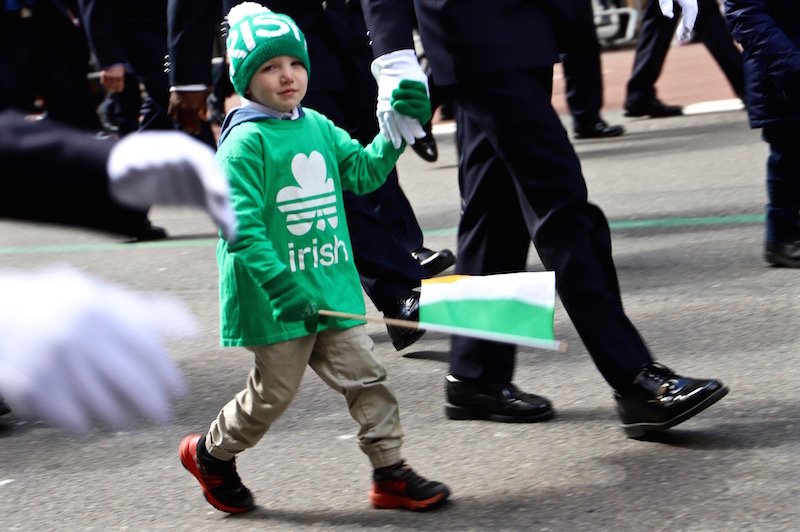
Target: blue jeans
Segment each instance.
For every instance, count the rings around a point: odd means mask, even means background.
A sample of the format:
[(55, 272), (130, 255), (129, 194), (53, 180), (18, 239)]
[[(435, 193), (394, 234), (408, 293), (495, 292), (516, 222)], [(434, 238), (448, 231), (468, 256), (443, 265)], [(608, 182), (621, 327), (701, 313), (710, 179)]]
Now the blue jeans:
[(768, 199), (766, 221), (766, 243), (782, 243), (800, 240), (800, 153), (796, 139), (800, 129), (800, 124), (773, 124), (763, 127), (762, 139), (769, 144), (770, 152), (767, 161), (767, 187)]

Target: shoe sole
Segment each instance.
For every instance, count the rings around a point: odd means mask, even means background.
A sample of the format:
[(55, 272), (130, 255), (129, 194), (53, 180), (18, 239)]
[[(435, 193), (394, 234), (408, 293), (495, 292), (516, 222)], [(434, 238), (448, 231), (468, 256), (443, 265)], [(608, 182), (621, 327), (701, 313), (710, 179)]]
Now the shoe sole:
[(422, 501), (418, 501), (392, 495), (374, 492), (374, 486), (370, 491), (368, 496), (371, 503), (376, 509), (404, 509), (416, 512), (421, 512), (433, 510), (441, 507), (447, 500), (449, 496), (449, 491), (445, 491), (437, 494), (433, 497)]
[(576, 139), (595, 139), (612, 138), (624, 135), (625, 129), (621, 129), (608, 134), (594, 134), (590, 133), (586, 134), (576, 132), (573, 137)]
[(662, 114), (658, 113), (654, 114), (646, 113), (630, 112), (626, 111), (624, 114), (625, 117), (638, 117), (661, 118), (666, 118), (671, 117), (682, 116), (684, 113), (668, 114)]
[(184, 438), (181, 443), (179, 449), (180, 460), (184, 468), (196, 478), (200, 483), (203, 494), (208, 503), (217, 509), (224, 512), (233, 514), (238, 513), (242, 513), (252, 509), (255, 506), (251, 506), (240, 508), (228, 506), (216, 500), (202, 484), (197, 467), (195, 455), (198, 441), (202, 435), (189, 435)]
[(800, 260), (795, 260), (789, 259), (779, 254), (772, 252), (768, 251), (764, 253), (764, 259), (769, 263), (775, 266), (783, 267), (796, 268), (800, 268)]
[(675, 417), (665, 422), (659, 423), (620, 424), (629, 438), (638, 439), (645, 437), (649, 432), (659, 432), (664, 431), (681, 423), (691, 418), (714, 404), (724, 397), (730, 390), (726, 387), (722, 387), (707, 398), (690, 409)]
[(447, 418), (454, 420), (478, 420), (509, 423), (533, 423), (547, 420), (552, 418), (555, 414), (553, 409), (535, 415), (521, 416), (513, 416), (489, 413), (484, 411), (453, 405), (448, 402), (445, 406), (445, 414)]

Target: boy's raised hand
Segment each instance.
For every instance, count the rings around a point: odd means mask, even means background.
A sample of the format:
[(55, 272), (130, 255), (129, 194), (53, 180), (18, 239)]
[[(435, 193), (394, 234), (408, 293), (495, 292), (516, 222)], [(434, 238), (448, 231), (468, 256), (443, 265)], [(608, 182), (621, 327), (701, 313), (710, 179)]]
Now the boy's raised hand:
[(399, 82), (398, 87), (392, 91), (391, 107), (398, 113), (418, 120), (421, 125), (425, 124), (430, 121), (432, 114), (431, 106), (426, 87), (422, 82), (404, 79)]

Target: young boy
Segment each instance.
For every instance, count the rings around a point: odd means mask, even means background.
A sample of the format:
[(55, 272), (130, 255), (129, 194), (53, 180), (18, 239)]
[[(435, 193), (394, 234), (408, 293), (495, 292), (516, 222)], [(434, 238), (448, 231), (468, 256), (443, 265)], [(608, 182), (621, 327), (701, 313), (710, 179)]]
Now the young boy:
[[(231, 79), (244, 104), (228, 114), (222, 128), (217, 158), (231, 182), (232, 199), (240, 222), (237, 241), (220, 240), (216, 251), (220, 273), (220, 303), (222, 346), (245, 346), (256, 355), (246, 388), (224, 407), (205, 435), (188, 435), (180, 444), (181, 463), (198, 479), (208, 502), (221, 511), (236, 513), (253, 508), (254, 500), (235, 470), (235, 455), (255, 445), (286, 409), (298, 389), (307, 364), (330, 386), (345, 396), (352, 417), (360, 424), (359, 447), (369, 458), (374, 469), (370, 501), (375, 507), (426, 510), (441, 506), (450, 494), (445, 484), (425, 480), (405, 464), (400, 451), (403, 436), (396, 397), (386, 378), (385, 367), (372, 355), (372, 342), (359, 319), (319, 319), (318, 308), (363, 314), (365, 308), (359, 277), (355, 268), (342, 199), (342, 189), (364, 194), (381, 185), (401, 153), (379, 134), (366, 149), (322, 115), (299, 104), (306, 92), (310, 69), (305, 38), (292, 19), (250, 2), (233, 7), (227, 18), (230, 29), (227, 41)], [(424, 84), (404, 80), (394, 94), (394, 110), (425, 123), (431, 114)]]

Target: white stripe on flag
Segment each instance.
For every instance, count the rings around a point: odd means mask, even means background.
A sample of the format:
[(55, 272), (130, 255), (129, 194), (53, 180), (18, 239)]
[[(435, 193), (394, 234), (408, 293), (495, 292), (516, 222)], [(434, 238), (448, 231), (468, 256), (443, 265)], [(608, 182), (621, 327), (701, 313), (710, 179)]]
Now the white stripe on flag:
[(521, 272), (480, 276), (453, 276), (423, 281), (420, 297), (420, 328), (498, 341), (551, 349), (560, 349), (561, 344), (553, 339), (553, 321), (555, 302), (555, 272)]

